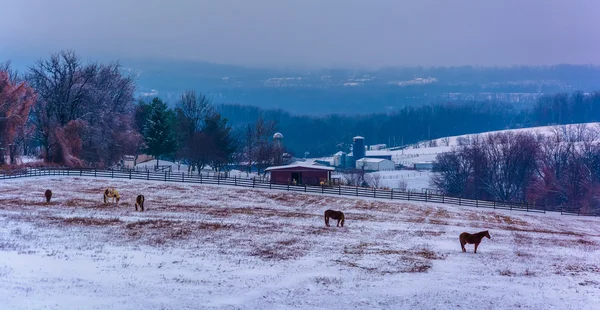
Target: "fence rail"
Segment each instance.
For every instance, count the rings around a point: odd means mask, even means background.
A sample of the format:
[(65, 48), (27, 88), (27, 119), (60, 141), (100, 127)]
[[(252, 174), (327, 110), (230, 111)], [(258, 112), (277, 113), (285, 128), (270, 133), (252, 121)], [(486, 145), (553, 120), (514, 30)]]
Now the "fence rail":
[(175, 173), (167, 171), (161, 172), (126, 170), (69, 169), (61, 168), (31, 168), (11, 171), (0, 171), (0, 180), (29, 177), (46, 176), (77, 176), (128, 179), (204, 184), (227, 185), (275, 190), (280, 190), (311, 193), (330, 194), (347, 196), (379, 198), (395, 200), (414, 201), (449, 204), (479, 208), (483, 208), (542, 213), (551, 212), (559, 212), (564, 215), (591, 216), (600, 216), (600, 210), (589, 211), (573, 208), (564, 208), (548, 209), (545, 205), (518, 203), (511, 203), (495, 201), (469, 199), (436, 194), (427, 192), (423, 193), (391, 189), (391, 190), (339, 185), (335, 186), (314, 186), (272, 183), (260, 179), (252, 178), (224, 177), (218, 175), (209, 177), (195, 174)]

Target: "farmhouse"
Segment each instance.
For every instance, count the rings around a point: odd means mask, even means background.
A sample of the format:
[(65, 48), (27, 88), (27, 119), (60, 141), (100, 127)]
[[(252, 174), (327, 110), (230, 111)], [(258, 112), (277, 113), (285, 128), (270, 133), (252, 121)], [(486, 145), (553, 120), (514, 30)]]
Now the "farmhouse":
[(363, 158), (356, 161), (356, 169), (363, 169), (367, 171), (375, 171), (394, 170), (395, 167), (393, 161), (387, 159), (375, 158)]
[(319, 185), (322, 181), (328, 184), (331, 180), (331, 171), (335, 171), (335, 168), (331, 167), (316, 165), (305, 163), (293, 163), (293, 164), (282, 166), (275, 166), (265, 169), (265, 171), (270, 173), (270, 182), (276, 184)]

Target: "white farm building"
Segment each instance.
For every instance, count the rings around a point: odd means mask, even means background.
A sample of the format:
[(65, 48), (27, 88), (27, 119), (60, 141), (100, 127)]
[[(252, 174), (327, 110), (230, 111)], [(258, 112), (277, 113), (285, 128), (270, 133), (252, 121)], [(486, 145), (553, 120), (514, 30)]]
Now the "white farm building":
[(393, 161), (387, 159), (373, 158), (363, 158), (356, 161), (356, 169), (363, 169), (367, 171), (377, 171), (394, 170), (395, 166)]

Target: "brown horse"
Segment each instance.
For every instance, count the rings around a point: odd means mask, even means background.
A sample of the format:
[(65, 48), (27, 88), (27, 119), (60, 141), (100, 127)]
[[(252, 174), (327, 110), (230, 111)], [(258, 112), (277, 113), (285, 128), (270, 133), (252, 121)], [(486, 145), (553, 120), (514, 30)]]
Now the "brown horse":
[(459, 237), (460, 242), (461, 246), (463, 252), (466, 252), (465, 245), (466, 244), (474, 244), (474, 253), (476, 253), (477, 249), (483, 238), (484, 237), (488, 237), (486, 238), (491, 239), (489, 232), (486, 230), (487, 231), (483, 231), (473, 234), (472, 234), (465, 232), (461, 233)]
[(331, 218), (335, 220), (337, 220), (337, 226), (339, 226), (343, 227), (344, 225), (345, 218), (344, 213), (340, 211), (336, 211), (328, 209), (324, 212), (325, 222), (326, 226), (329, 227), (329, 218)]
[(140, 212), (143, 212), (144, 210), (144, 205), (145, 197), (143, 195), (139, 195), (136, 197), (135, 210), (138, 211), (138, 205), (140, 208)]
[(51, 199), (52, 195), (52, 191), (48, 189), (45, 192), (45, 194), (46, 202), (49, 203)]
[(120, 196), (117, 190), (113, 188), (109, 188), (104, 191), (104, 201), (105, 205), (107, 203), (109, 198), (112, 198), (113, 202), (116, 200), (116, 203), (118, 203), (120, 199)]

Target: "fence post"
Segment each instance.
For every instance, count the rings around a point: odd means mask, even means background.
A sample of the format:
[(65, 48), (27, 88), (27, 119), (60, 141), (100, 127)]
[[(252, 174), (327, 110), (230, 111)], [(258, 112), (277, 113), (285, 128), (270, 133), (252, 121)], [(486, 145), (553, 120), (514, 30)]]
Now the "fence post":
[(217, 174), (217, 184), (220, 185), (220, 174)]
[(322, 195), (324, 192), (324, 185), (321, 185), (322, 189)]
[(356, 187), (356, 196), (358, 196), (358, 184)]
[(445, 203), (445, 195), (442, 195), (442, 203)]
[(290, 189), (290, 184), (288, 181), (287, 187), (287, 191), (291, 190)]
[(461, 197), (459, 197), (459, 207), (461, 204)]
[(476, 207), (478, 207), (478, 201), (480, 200), (476, 200)]
[(373, 197), (376, 198), (376, 190), (374, 186), (373, 189)]
[(164, 179), (166, 183), (167, 180), (167, 172), (165, 169), (165, 178)]
[(425, 202), (429, 201), (428, 200), (428, 193), (426, 190), (425, 195)]
[(237, 179), (235, 175), (234, 176), (234, 186), (237, 186)]
[[(202, 183), (202, 174), (203, 173), (199, 172), (200, 180), (201, 185)], [(253, 186), (254, 188), (254, 185)]]
[(394, 199), (393, 196), (394, 190), (392, 187), (391, 192), (391, 198), (389, 198), (393, 200)]
[(408, 201), (410, 201), (410, 190), (408, 191), (407, 192), (408, 196), (407, 194), (408, 198)]
[(186, 173), (182, 172), (182, 183), (185, 183), (185, 179), (184, 178), (185, 174)]
[(253, 177), (253, 181), (252, 186), (254, 189), (255, 185), (255, 177)]
[(130, 169), (129, 171), (129, 178), (130, 180), (132, 176), (132, 172)]
[(493, 201), (493, 208), (496, 209), (496, 201)]
[(114, 178), (114, 170), (111, 170), (111, 178)]
[(305, 182), (304, 187), (304, 192), (308, 191), (307, 190), (307, 185)]
[(270, 180), (269, 184), (269, 188), (271, 191), (272, 187), (272, 183)]
[(80, 176), (82, 176), (82, 170), (84, 169), (80, 168)]
[(98, 176), (97, 175), (97, 171), (95, 167), (94, 172), (94, 177)]
[(338, 184), (339, 194), (340, 196), (341, 194), (341, 184), (342, 183)]

